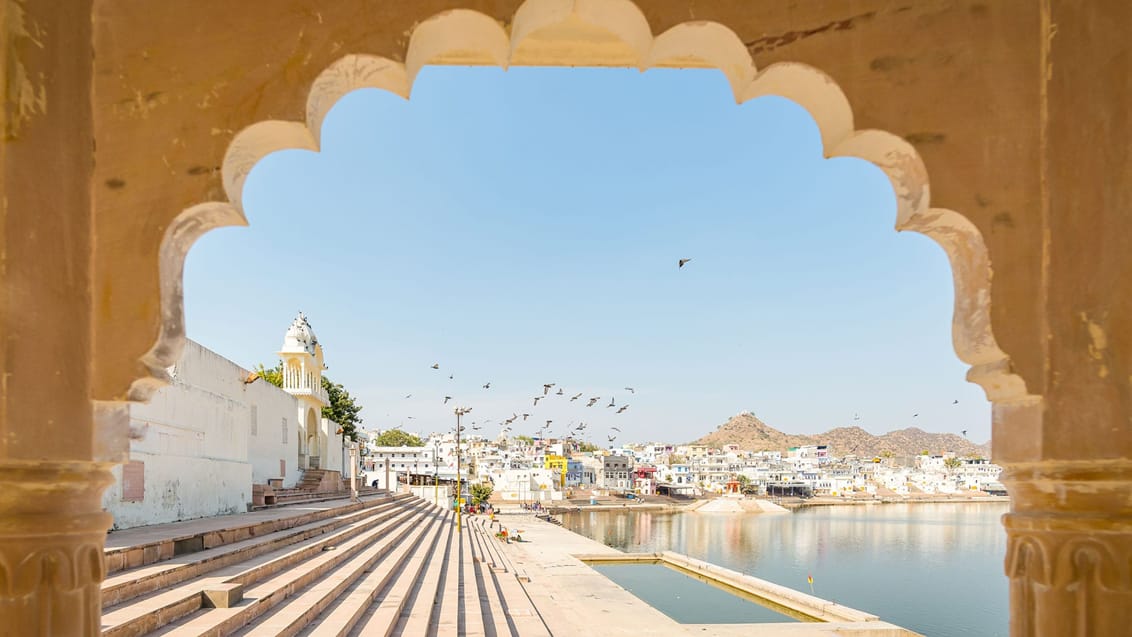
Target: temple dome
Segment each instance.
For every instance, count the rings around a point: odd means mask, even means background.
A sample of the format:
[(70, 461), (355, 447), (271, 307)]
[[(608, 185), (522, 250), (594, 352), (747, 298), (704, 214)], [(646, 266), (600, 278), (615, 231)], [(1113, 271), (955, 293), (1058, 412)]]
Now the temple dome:
[(308, 320), (303, 313), (299, 313), (287, 330), (281, 350), (282, 353), (296, 352), (306, 352), (312, 355), (316, 355), (318, 341)]

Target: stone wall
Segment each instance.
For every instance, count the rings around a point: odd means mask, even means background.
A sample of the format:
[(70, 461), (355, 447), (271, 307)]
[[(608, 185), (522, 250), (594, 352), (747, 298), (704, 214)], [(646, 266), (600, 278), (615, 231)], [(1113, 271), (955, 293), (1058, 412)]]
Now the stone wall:
[[(103, 507), (114, 516), (114, 528), (120, 529), (246, 511), (251, 499), (251, 484), (264, 483), (270, 478), (284, 478), (284, 486), (293, 486), (299, 478), (297, 447), (296, 398), (260, 379), (247, 384), (250, 372), (195, 342), (188, 341), (180, 359), (170, 371), (174, 383), (155, 393), (150, 403), (130, 405), (130, 426), (134, 437), (130, 443), (130, 463), (114, 468), (115, 483), (103, 495)], [(335, 440), (332, 451), (338, 451), (337, 466), (341, 466), (340, 442)]]

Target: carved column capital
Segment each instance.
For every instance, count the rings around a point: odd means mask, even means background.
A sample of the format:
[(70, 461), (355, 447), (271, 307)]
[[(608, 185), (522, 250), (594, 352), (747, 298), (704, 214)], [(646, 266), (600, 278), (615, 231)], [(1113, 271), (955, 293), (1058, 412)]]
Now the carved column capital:
[(19, 635), (90, 635), (99, 633), (100, 585), (105, 576), (103, 551), (106, 532), (113, 518), (101, 509), (101, 493), (113, 480), (109, 464), (72, 462), (62, 463), (0, 462), (0, 608), (4, 609), (5, 629)]
[(1097, 637), (1125, 635), (1132, 622), (1132, 461), (1113, 460), (1109, 461), (1057, 461), (1008, 465), (1002, 474), (1013, 499), (1012, 511), (1003, 517), (1008, 539), (1005, 571), (1011, 582), (1011, 624), (1013, 637), (1066, 636)]

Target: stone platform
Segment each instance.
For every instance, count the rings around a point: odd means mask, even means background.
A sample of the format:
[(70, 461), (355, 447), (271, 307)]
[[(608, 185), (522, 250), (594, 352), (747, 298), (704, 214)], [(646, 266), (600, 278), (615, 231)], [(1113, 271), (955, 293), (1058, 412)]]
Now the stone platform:
[[(102, 584), (102, 634), (107, 636), (166, 635), (188, 636), (259, 635), (467, 635), (502, 636), (573, 635), (596, 631), (603, 635), (741, 635), (756, 630), (762, 635), (866, 635), (904, 637), (914, 634), (880, 621), (739, 625), (681, 625), (574, 557), (580, 555), (616, 557), (620, 552), (524, 513), (465, 517), (458, 533), (454, 515), (408, 494), (382, 494), (354, 502), (339, 500), (115, 532), (108, 537), (106, 552), (109, 575)], [(501, 525), (521, 531), (524, 541), (507, 544), (494, 536)]]

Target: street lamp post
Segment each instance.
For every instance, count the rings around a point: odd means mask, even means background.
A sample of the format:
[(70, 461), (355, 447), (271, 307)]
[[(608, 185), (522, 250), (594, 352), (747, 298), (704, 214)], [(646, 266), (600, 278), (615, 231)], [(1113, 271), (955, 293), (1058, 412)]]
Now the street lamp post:
[(433, 458), (434, 472), (434, 504), (439, 505), (439, 501), (438, 490), (439, 486), (438, 467), (438, 460), (439, 456), (438, 443), (434, 438), (434, 454)]
[(456, 432), (456, 458), (457, 462), (456, 473), (456, 494), (457, 512), (456, 516), (457, 528), (458, 533), (462, 533), (462, 486), (461, 463), (461, 429), (460, 420), (461, 416), (471, 412), (472, 408), (459, 407), (455, 409), (457, 421)]

